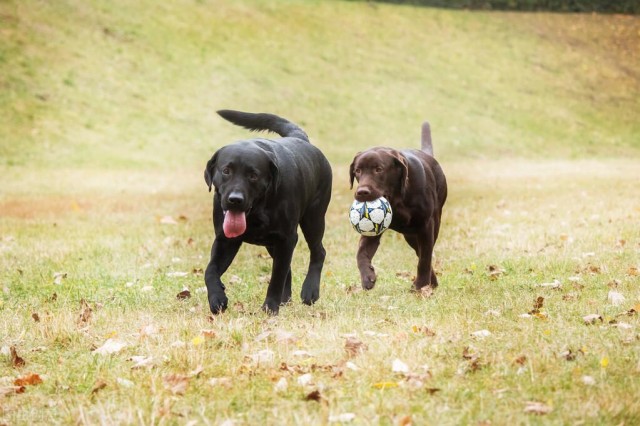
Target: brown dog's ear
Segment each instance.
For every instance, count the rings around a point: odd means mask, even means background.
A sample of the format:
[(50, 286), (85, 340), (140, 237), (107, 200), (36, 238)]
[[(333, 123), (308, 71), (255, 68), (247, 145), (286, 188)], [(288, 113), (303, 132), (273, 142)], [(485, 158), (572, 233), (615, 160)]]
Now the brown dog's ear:
[(350, 172), (349, 170), (350, 176), (350, 189), (353, 189), (353, 185), (355, 177), (355, 164), (357, 159), (361, 153), (362, 152), (360, 152), (356, 154), (350, 166)]
[(399, 152), (395, 150), (391, 150), (390, 154), (394, 160), (394, 162), (399, 169), (401, 174), (400, 179), (400, 195), (404, 197), (406, 189), (408, 185), (408, 162), (406, 158)]
[(207, 163), (204, 173), (204, 177), (205, 181), (208, 186), (209, 190), (210, 193), (213, 182), (213, 179), (215, 171), (215, 167), (217, 158), (217, 151)]

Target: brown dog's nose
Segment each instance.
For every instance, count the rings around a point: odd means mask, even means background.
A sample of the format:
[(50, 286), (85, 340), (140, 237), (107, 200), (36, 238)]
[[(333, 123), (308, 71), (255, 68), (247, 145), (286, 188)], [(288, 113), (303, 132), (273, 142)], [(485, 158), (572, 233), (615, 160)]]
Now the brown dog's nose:
[(371, 195), (371, 191), (368, 188), (364, 187), (358, 187), (356, 192), (356, 196), (361, 197), (366, 197), (370, 195)]

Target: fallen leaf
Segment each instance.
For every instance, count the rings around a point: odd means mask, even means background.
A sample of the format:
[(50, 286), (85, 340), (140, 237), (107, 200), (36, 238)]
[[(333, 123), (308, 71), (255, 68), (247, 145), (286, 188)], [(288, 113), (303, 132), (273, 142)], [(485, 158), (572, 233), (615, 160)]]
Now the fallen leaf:
[(540, 296), (539, 297), (538, 296), (534, 302), (533, 310), (529, 311), (529, 314), (533, 315), (539, 313), (543, 309), (544, 303), (544, 297)]
[(179, 223), (171, 216), (164, 216), (158, 219), (160, 224), (172, 225), (176, 225)]
[(188, 288), (184, 288), (183, 290), (176, 295), (176, 297), (178, 300), (182, 300), (187, 299), (191, 297), (191, 293), (189, 289)]
[(322, 395), (319, 390), (315, 390), (307, 394), (304, 399), (307, 401), (310, 401), (321, 402), (326, 399), (322, 396)]
[(528, 414), (545, 415), (552, 411), (552, 407), (541, 402), (527, 401), (525, 404), (524, 412)]
[(514, 362), (515, 363), (519, 365), (524, 365), (527, 359), (526, 355), (521, 355), (515, 359)]
[(89, 322), (91, 318), (93, 310), (85, 299), (81, 299), (80, 303), (81, 311), (79, 315), (78, 322), (81, 323), (85, 324)]
[(488, 337), (492, 334), (489, 330), (483, 329), (484, 330), (479, 330), (471, 333), (472, 336), (479, 338), (484, 338)]
[(583, 375), (581, 379), (584, 385), (592, 386), (596, 384), (596, 380), (591, 376), (585, 375), (584, 377)]
[(552, 282), (542, 283), (537, 285), (537, 287), (542, 287), (546, 288), (557, 289), (561, 287), (561, 282), (558, 280), (556, 279)]
[(32, 319), (36, 322), (40, 322), (40, 318), (38, 314), (39, 313), (32, 313)]
[(54, 275), (54, 284), (59, 285), (61, 284), (63, 279), (67, 278), (67, 273), (65, 272), (55, 272)]
[(128, 388), (132, 388), (134, 385), (135, 384), (131, 381), (127, 379), (121, 378), (120, 377), (116, 379), (117, 384), (123, 387)]
[(627, 275), (632, 276), (640, 276), (640, 269), (637, 267), (629, 267), (628, 272), (627, 270)]
[(352, 358), (363, 352), (367, 350), (368, 346), (361, 341), (354, 337), (347, 337), (345, 344), (345, 350), (349, 358)]
[(116, 353), (122, 350), (122, 349), (128, 345), (124, 342), (109, 338), (105, 342), (102, 346), (98, 348), (93, 351), (94, 354), (105, 355)]
[(14, 385), (19, 386), (28, 386), (37, 385), (43, 383), (43, 382), (42, 378), (37, 374), (35, 373), (31, 373), (27, 375), (14, 380)]
[(371, 386), (377, 389), (385, 389), (398, 387), (400, 385), (396, 382), (379, 382), (375, 383)]
[(106, 382), (102, 380), (98, 380), (94, 385), (91, 391), (91, 394), (95, 394), (99, 391), (103, 389), (107, 386), (107, 383)]
[(287, 378), (281, 377), (278, 381), (274, 386), (274, 391), (278, 393), (283, 393), (287, 391), (288, 387), (288, 383), (286, 379)]
[(184, 375), (174, 374), (171, 374), (163, 376), (163, 382), (165, 389), (169, 390), (172, 394), (177, 395), (184, 395), (187, 389), (189, 382), (189, 377)]
[(505, 270), (501, 267), (496, 265), (490, 265), (487, 267), (488, 271), (487, 274), (490, 280), (497, 280), (500, 276), (504, 274)]
[(0, 387), (0, 397), (10, 395), (16, 393), (14, 394), (19, 394), (24, 393), (25, 389), (26, 390), (25, 386), (2, 386), (4, 387)]
[(202, 336), (207, 339), (212, 339), (216, 337), (216, 333), (215, 330), (211, 329), (202, 329), (201, 332)]
[(392, 372), (396, 373), (400, 373), (404, 374), (409, 373), (409, 366), (399, 359), (398, 360), (397, 358), (393, 360), (392, 365)]
[(133, 369), (139, 369), (153, 366), (153, 357), (137, 356), (135, 355), (128, 358), (128, 361), (134, 361), (134, 365), (130, 368)]
[(425, 390), (430, 394), (432, 395), (436, 393), (441, 391), (441, 389), (439, 388), (426, 388)]
[(311, 373), (307, 373), (302, 375), (297, 378), (297, 383), (301, 386), (306, 386), (312, 383), (313, 377)]
[(417, 334), (424, 334), (425, 336), (432, 337), (436, 335), (436, 332), (429, 328), (425, 326), (423, 326), (419, 327), (415, 325), (413, 326), (412, 327), (412, 331)]
[(208, 382), (208, 384), (215, 387), (220, 386), (227, 388), (231, 388), (232, 386), (232, 379), (228, 377), (219, 377), (217, 378), (211, 378)]
[(189, 275), (189, 273), (188, 272), (180, 271), (173, 271), (171, 272), (166, 273), (167, 278), (168, 277), (185, 277)]
[(412, 419), (410, 415), (405, 415), (398, 419), (395, 424), (397, 426), (411, 426), (412, 424)]
[(353, 413), (341, 413), (343, 414), (334, 415), (330, 415), (328, 421), (329, 419), (329, 423), (345, 423), (353, 421), (356, 417), (357, 416)]
[(263, 364), (272, 363), (275, 359), (275, 354), (272, 350), (265, 349), (253, 354), (249, 356), (253, 362), (259, 364)]
[(626, 300), (623, 294), (613, 291), (609, 291), (607, 296), (608, 300), (612, 305), (617, 306), (621, 305)]
[(23, 367), (26, 363), (24, 359), (18, 355), (15, 346), (11, 346), (10, 349), (11, 361), (12, 365), (14, 368), (18, 368)]
[(597, 314), (592, 314), (582, 317), (586, 325), (595, 324), (597, 320), (600, 320), (600, 322), (603, 322), (603, 318), (601, 315)]

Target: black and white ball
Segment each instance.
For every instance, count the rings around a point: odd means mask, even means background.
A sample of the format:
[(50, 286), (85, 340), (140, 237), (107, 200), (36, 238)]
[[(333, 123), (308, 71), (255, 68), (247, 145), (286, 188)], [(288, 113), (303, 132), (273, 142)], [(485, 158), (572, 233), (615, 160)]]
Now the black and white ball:
[(357, 232), (364, 236), (377, 236), (382, 234), (389, 226), (392, 220), (392, 210), (387, 198), (381, 197), (377, 199), (369, 202), (360, 202), (355, 200), (351, 206), (349, 214), (351, 224)]

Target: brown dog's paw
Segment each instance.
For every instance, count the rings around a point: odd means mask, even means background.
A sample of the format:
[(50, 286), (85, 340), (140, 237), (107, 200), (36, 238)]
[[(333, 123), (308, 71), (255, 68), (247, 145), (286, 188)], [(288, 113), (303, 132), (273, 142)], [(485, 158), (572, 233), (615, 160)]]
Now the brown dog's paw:
[(361, 273), (361, 276), (362, 288), (366, 290), (370, 290), (374, 288), (377, 278), (375, 271), (376, 270), (372, 267), (374, 266), (369, 266), (369, 271), (365, 272), (366, 273)]

